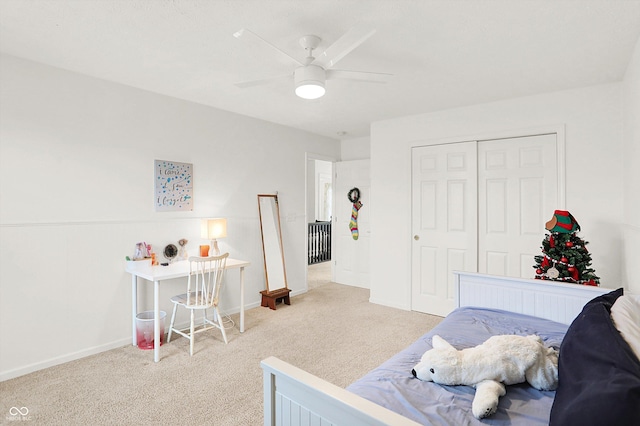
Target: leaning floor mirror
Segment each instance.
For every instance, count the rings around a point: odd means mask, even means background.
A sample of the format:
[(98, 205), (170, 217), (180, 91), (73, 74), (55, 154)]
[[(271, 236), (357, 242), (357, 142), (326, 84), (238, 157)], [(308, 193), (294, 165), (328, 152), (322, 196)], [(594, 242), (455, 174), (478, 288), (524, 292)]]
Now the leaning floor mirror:
[(286, 304), (290, 304), (289, 291), (287, 283), (280, 220), (278, 196), (269, 194), (258, 194), (258, 204), (264, 261), (266, 286), (266, 290), (261, 291), (262, 297), (262, 305), (275, 310), (276, 303), (281, 300)]

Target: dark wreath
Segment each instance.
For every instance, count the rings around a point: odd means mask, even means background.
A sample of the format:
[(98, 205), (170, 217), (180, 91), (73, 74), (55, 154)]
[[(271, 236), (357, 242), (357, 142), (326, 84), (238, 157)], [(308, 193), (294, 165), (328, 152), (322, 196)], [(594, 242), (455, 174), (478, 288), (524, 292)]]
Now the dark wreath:
[(359, 201), (360, 197), (360, 191), (357, 187), (353, 187), (348, 193), (348, 199), (353, 203), (355, 203)]

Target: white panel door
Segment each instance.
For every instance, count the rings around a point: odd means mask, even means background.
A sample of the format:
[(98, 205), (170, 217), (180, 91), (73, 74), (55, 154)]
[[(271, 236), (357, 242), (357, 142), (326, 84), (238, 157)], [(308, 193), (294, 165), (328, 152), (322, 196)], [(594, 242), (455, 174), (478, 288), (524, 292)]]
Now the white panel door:
[(461, 143), (420, 147), (412, 149), (412, 310), (446, 316), (454, 308), (453, 271), (477, 271), (477, 163), (476, 142)]
[(479, 257), (479, 272), (512, 277), (533, 278), (534, 256), (540, 253), (540, 246), (544, 233), (544, 224), (558, 207), (558, 183), (556, 149), (556, 134), (550, 134), (488, 141), (483, 141), (478, 144), (478, 197), (479, 225), (478, 253)]
[[(370, 288), (369, 262), (370, 256), (370, 238), (371, 234), (370, 219), (371, 206), (372, 202), (370, 179), (370, 160), (354, 160), (354, 161), (335, 162), (335, 187), (333, 231), (333, 240), (332, 255), (334, 259), (335, 281), (342, 284), (366, 288)], [(348, 198), (349, 191), (355, 187), (360, 190), (360, 200), (363, 205), (358, 212), (357, 218), (358, 232), (358, 239), (354, 241), (349, 224), (351, 219), (353, 205)]]

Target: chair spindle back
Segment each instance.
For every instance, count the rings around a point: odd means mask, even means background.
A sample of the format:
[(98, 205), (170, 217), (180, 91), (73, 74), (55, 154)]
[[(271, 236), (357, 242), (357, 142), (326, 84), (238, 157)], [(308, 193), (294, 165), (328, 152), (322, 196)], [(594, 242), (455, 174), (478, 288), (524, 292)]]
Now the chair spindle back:
[(227, 259), (230, 254), (226, 253), (218, 256), (200, 257), (189, 257), (190, 271), (187, 286), (187, 294), (190, 296), (186, 306), (217, 306)]

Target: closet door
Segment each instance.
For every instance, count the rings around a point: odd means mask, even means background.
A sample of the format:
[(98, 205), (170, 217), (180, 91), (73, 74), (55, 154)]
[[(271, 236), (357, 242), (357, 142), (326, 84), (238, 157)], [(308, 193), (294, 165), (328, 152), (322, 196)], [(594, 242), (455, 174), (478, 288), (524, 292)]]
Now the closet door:
[(446, 316), (454, 307), (453, 270), (477, 271), (477, 165), (476, 142), (457, 143), (414, 148), (412, 152), (412, 227), (413, 231), (412, 250), (412, 310)]
[(483, 272), (497, 275), (532, 278), (534, 260), (544, 236), (544, 225), (555, 209), (563, 207), (559, 197), (559, 179), (556, 134), (456, 143), (412, 148), (412, 310), (445, 316), (454, 308), (453, 271)]
[(540, 253), (540, 246), (544, 233), (544, 225), (558, 206), (558, 178), (555, 134), (549, 134), (487, 141), (483, 141), (478, 144), (478, 209), (479, 213), (478, 256), (479, 272), (497, 275), (527, 278), (533, 278), (534, 256)]

